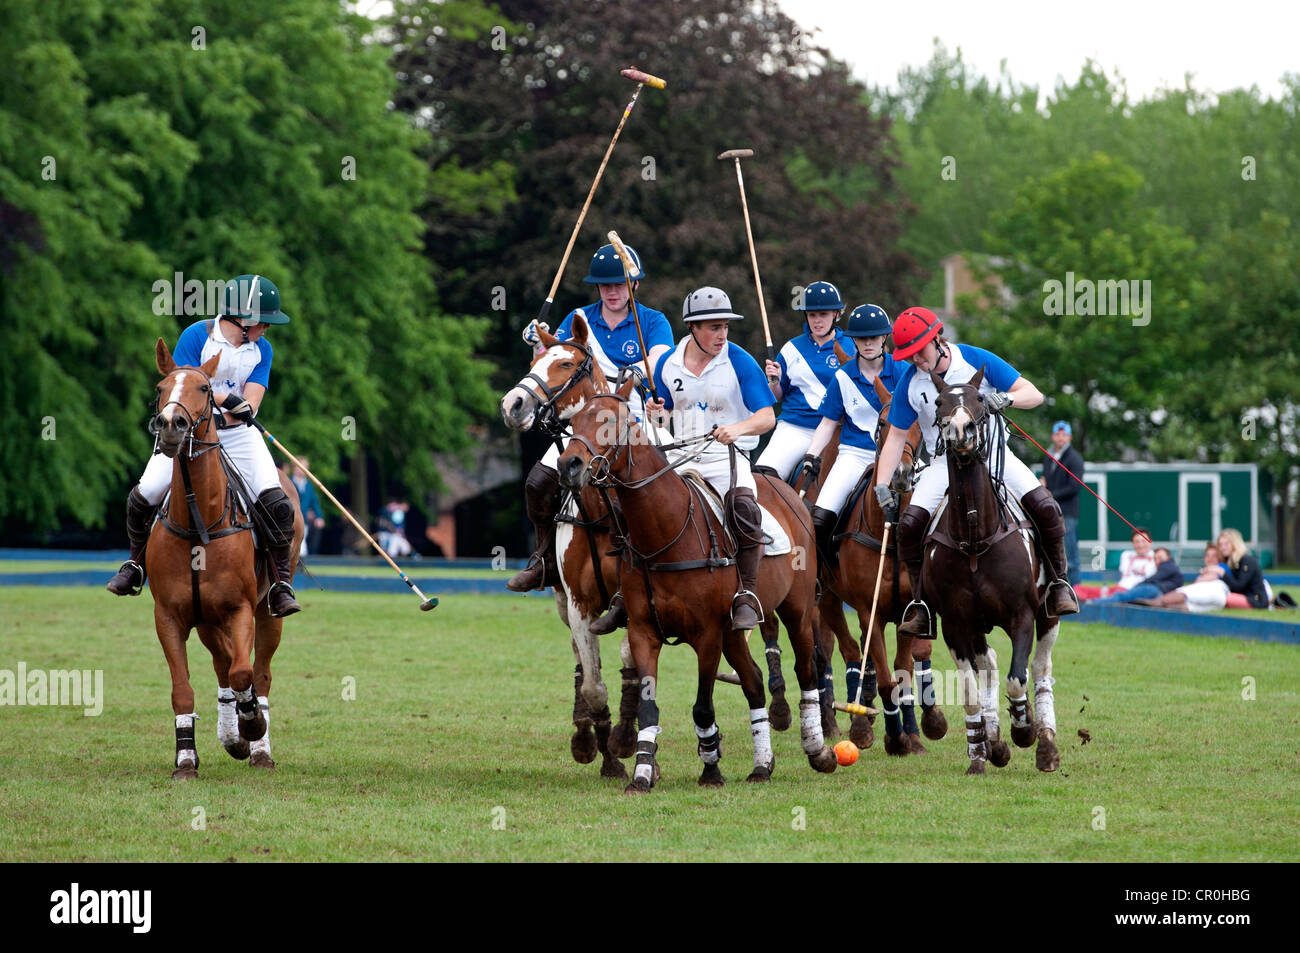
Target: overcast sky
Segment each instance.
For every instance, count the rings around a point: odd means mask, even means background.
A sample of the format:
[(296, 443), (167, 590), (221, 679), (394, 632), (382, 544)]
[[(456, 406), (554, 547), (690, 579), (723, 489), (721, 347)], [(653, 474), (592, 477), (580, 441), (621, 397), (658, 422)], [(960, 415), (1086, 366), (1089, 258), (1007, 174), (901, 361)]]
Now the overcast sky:
[(1002, 58), (1016, 82), (1039, 86), (1040, 100), (1055, 87), (1058, 75), (1073, 83), (1088, 56), (1098, 61), (1111, 77), (1118, 68), (1133, 101), (1163, 87), (1182, 87), (1184, 73), (1192, 71), (1194, 88), (1215, 92), (1257, 85), (1265, 96), (1279, 97), (1283, 73), (1300, 71), (1300, 0), (1261, 0), (1254, 2), (1139, 0), (987, 0), (959, 2), (952, 0), (777, 0), (785, 13), (805, 28), (821, 27), (814, 40), (851, 65), (856, 76), (868, 84), (895, 87), (900, 66), (921, 66), (930, 60), (935, 36), (952, 52), (960, 46), (965, 62), (987, 77), (997, 77)]

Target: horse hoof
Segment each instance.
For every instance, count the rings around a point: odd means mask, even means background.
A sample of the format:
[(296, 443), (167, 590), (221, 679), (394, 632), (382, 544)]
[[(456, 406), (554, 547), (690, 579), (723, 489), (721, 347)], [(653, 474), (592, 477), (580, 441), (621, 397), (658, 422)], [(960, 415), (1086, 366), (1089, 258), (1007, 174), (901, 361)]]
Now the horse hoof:
[(909, 755), (927, 754), (927, 750), (921, 742), (918, 734), (904, 734), (904, 739), (907, 749)]
[(923, 710), (922, 721), (922, 729), (926, 738), (935, 741), (940, 740), (946, 736), (948, 729), (948, 724), (945, 714), (936, 706)]
[(623, 793), (626, 795), (633, 795), (646, 794), (650, 792), (651, 787), (650, 783), (640, 779), (635, 779), (626, 786)]
[(573, 759), (580, 764), (588, 764), (595, 760), (597, 749), (597, 741), (594, 733), (590, 725), (585, 725), (577, 728), (571, 739), (570, 747)]
[(778, 731), (785, 731), (790, 728), (792, 721), (791, 710), (786, 700), (784, 688), (772, 692), (769, 708), (769, 721), (772, 729)]
[(249, 761), (250, 766), (269, 770), (275, 768), (275, 763), (268, 752), (259, 750), (253, 753)]
[(770, 765), (756, 766), (746, 780), (749, 782), (760, 783), (769, 781), (772, 775), (773, 765), (769, 764)]
[(188, 764), (184, 766), (174, 769), (171, 776), (175, 780), (196, 780), (198, 776), (197, 769), (193, 764)]
[(832, 748), (824, 745), (818, 754), (808, 756), (809, 762), (813, 769), (820, 773), (833, 773), (836, 769), (838, 765), (838, 760)]
[(265, 736), (267, 729), (267, 722), (265, 717), (259, 709), (257, 719), (239, 719), (239, 736), (248, 741), (258, 741)]
[(620, 722), (614, 727), (609, 739), (608, 746), (611, 756), (622, 759), (630, 757), (635, 753), (636, 741), (636, 734), (635, 725), (630, 722)]
[(627, 771), (622, 762), (613, 757), (603, 759), (600, 774), (601, 778), (612, 778), (622, 780), (627, 780), (629, 776)]
[(1004, 767), (1009, 763), (1011, 756), (1011, 750), (1009, 745), (1003, 740), (999, 738), (989, 741), (988, 752), (988, 761), (996, 767)]
[(1036, 754), (1036, 765), (1039, 771), (1052, 772), (1060, 768), (1059, 752), (1054, 740), (1056, 731), (1049, 729), (1041, 729), (1038, 734), (1038, 740)]
[(874, 728), (869, 717), (854, 714), (851, 719), (849, 738), (859, 749), (864, 750), (871, 747), (875, 741)]
[(1013, 725), (1010, 732), (1012, 740), (1017, 747), (1022, 748), (1028, 748), (1033, 744), (1035, 736), (1033, 723), (1022, 726)]
[(231, 757), (237, 760), (244, 760), (250, 758), (250, 744), (245, 740), (239, 737), (235, 742), (224, 745), (225, 749), (229, 753)]
[(839, 738), (841, 734), (835, 715), (834, 709), (828, 709), (824, 708), (822, 711), (822, 729), (824, 738), (831, 739)]
[(719, 767), (715, 764), (706, 764), (698, 781), (698, 785), (702, 787), (720, 787), (724, 786), (725, 781)]
[(892, 735), (887, 733), (885, 739), (884, 748), (887, 755), (896, 756), (906, 756), (909, 752), (908, 748), (903, 735)]
[(986, 772), (985, 761), (972, 761), (969, 766), (965, 774), (969, 776), (972, 775), (984, 775)]

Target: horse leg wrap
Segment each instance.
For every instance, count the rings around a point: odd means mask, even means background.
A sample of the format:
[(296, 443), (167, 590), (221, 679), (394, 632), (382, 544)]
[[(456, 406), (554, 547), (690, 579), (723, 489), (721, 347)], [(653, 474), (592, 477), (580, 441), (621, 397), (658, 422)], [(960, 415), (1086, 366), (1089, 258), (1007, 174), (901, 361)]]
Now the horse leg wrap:
[(914, 681), (919, 690), (921, 707), (924, 712), (935, 706), (936, 702), (930, 658), (925, 660), (914, 660)]
[(251, 687), (241, 692), (237, 691), (234, 694), (236, 701), (236, 708), (239, 721), (246, 721), (256, 720), (259, 708), (255, 693)]
[(899, 736), (902, 730), (902, 723), (900, 709), (896, 707), (891, 709), (886, 706), (883, 711), (886, 733), (893, 738)]
[(234, 691), (228, 687), (218, 689), (218, 715), (217, 732), (219, 742), (224, 746), (229, 746), (237, 743), (239, 739), (238, 724), (236, 713), (236, 697)]
[(781, 657), (782, 653), (777, 640), (765, 641), (765, 654), (768, 670), (768, 683), (769, 691), (778, 691), (784, 689), (785, 685), (781, 669)]
[(833, 668), (829, 657), (826, 662), (820, 685), (820, 693), (821, 701), (827, 706), (831, 706), (834, 700), (833, 675)]
[(751, 734), (753, 743), (754, 767), (765, 767), (770, 770), (774, 763), (774, 755), (771, 747), (769, 715), (766, 708), (750, 709)]
[(715, 722), (707, 728), (695, 727), (698, 740), (697, 751), (701, 759), (705, 764), (714, 765), (718, 763), (721, 757), (720, 746), (721, 734)]
[(919, 733), (915, 715), (915, 700), (914, 695), (910, 693), (900, 696), (900, 708), (903, 732), (914, 735)]
[(576, 664), (574, 675), (574, 700), (572, 720), (574, 725), (579, 727), (591, 724), (592, 716), (588, 705), (582, 694), (581, 689), (583, 678), (583, 672), (581, 664)]
[(636, 761), (634, 771), (634, 778), (643, 781), (648, 784), (652, 784), (653, 776), (653, 768), (657, 746), (657, 739), (662, 727), (655, 725), (639, 730), (637, 742)]
[(968, 759), (973, 762), (985, 762), (987, 755), (985, 723), (982, 714), (968, 715), (966, 717), (966, 730), (968, 746)]
[(1035, 717), (1041, 729), (1056, 730), (1056, 725), (1053, 688), (1055, 680), (1050, 675), (1035, 682)]
[(859, 666), (847, 663), (845, 679), (846, 689), (845, 701), (852, 702), (857, 701), (859, 697), (858, 693), (859, 689), (861, 672)]
[[(990, 672), (988, 683), (981, 687), (981, 702), (982, 716), (988, 725), (991, 732), (996, 734), (999, 724), (998, 689)], [(981, 671), (981, 676), (985, 675)]]
[(1027, 695), (1023, 695), (1018, 698), (1014, 697), (1009, 697), (1010, 716), (1013, 727), (1025, 727), (1029, 724), (1028, 719), (1028, 702)]
[(250, 753), (261, 752), (269, 756), (270, 754), (269, 735), (269, 699), (265, 696), (258, 696), (258, 705), (266, 722), (267, 728), (261, 739), (249, 742), (250, 748)]
[(878, 691), (877, 678), (876, 670), (873, 662), (868, 657), (866, 667), (865, 676), (861, 685), (861, 700), (863, 704), (869, 704), (875, 697)]
[(819, 754), (824, 746), (824, 742), (821, 727), (821, 704), (817, 690), (801, 691), (800, 710), (801, 744), (805, 753), (811, 756)]
[(175, 715), (175, 730), (176, 746), (175, 767), (180, 768), (189, 765), (197, 769), (199, 762), (196, 746), (194, 722), (198, 715), (192, 714)]
[(619, 712), (619, 722), (633, 722), (637, 717), (638, 711), (640, 682), (635, 668), (624, 667), (620, 669), (622, 679)]

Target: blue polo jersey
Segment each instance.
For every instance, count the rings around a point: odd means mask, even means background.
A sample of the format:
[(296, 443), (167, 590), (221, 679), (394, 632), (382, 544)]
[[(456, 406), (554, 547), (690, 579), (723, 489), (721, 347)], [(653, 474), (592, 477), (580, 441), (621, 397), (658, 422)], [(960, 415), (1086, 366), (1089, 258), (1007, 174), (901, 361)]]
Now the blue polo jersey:
[[(615, 380), (623, 368), (637, 364), (644, 374), (643, 356), (635, 322), (630, 313), (611, 330), (602, 315), (602, 302), (598, 302), (570, 313), (555, 332), (555, 337), (561, 340), (570, 340), (573, 336), (572, 326), (574, 314), (581, 313), (589, 329), (588, 342), (596, 361), (610, 381)], [(664, 314), (637, 302), (636, 307), (647, 351), (661, 345), (670, 348), (674, 346), (673, 330)]]
[[(873, 451), (877, 449), (874, 438), (882, 406), (873, 383), (867, 380), (860, 367), (857, 359), (839, 368), (827, 390), (820, 412), (824, 418), (842, 422), (840, 444)], [(883, 385), (891, 394), (908, 366), (886, 354), (879, 377)]]
[(841, 329), (836, 328), (834, 336), (822, 345), (815, 344), (808, 330), (783, 345), (777, 357), (781, 372), (779, 384), (782, 390), (782, 409), (779, 419), (799, 427), (814, 428), (821, 422), (820, 405), (839, 366), (834, 347), (836, 342), (851, 358), (857, 355), (853, 339), (846, 337)]

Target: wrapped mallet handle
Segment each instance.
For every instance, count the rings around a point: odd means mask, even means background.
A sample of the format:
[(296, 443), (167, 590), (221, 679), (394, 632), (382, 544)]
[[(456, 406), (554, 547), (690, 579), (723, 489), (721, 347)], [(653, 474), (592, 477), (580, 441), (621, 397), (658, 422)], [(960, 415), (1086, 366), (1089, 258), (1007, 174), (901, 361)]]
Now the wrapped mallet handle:
[(845, 712), (852, 715), (867, 716), (874, 716), (878, 714), (878, 710), (871, 707), (853, 703), (837, 702), (832, 702), (834, 710)]

